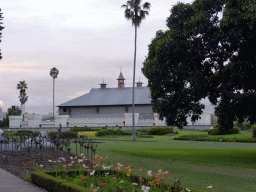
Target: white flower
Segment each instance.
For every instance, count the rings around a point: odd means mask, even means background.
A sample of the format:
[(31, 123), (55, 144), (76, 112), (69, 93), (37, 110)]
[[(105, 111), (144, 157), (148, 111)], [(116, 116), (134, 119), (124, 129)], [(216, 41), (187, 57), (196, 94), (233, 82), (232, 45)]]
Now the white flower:
[(70, 158), (71, 159), (73, 159), (72, 155)]
[(151, 176), (151, 172), (153, 171), (149, 170), (147, 175), (150, 176)]
[(220, 138), (220, 143), (222, 141)]
[(186, 191), (190, 192), (191, 190), (187, 188), (186, 187)]
[(91, 184), (90, 186), (92, 189), (93, 185), (93, 184)]
[(51, 163), (53, 161), (51, 160), (47, 160)]
[(110, 173), (108, 172), (106, 173), (104, 174), (107, 175)]
[(78, 163), (84, 162), (83, 161), (83, 159), (78, 159)]
[(91, 172), (90, 171), (90, 175), (94, 175), (95, 171)]
[(120, 181), (119, 183), (124, 183), (124, 181)]
[(103, 169), (107, 169), (109, 167), (104, 167), (103, 165)]
[(212, 186), (207, 186), (207, 188), (212, 188)]
[(42, 163), (41, 165), (38, 166), (43, 167)]
[(80, 156), (83, 156), (83, 153), (81, 153)]

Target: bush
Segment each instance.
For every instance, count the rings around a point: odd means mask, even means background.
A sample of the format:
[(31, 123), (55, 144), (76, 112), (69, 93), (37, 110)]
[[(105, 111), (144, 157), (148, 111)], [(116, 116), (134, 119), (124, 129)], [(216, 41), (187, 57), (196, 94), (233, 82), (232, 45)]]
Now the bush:
[(160, 127), (156, 128), (150, 128), (150, 130), (148, 132), (149, 135), (165, 135), (171, 133), (177, 133), (178, 135), (178, 132), (172, 128), (171, 127), (169, 128), (163, 127)]
[(71, 131), (79, 132), (86, 131), (91, 131), (91, 128), (85, 127), (74, 127), (69, 130)]
[(252, 125), (251, 130), (252, 128), (252, 136), (255, 137), (256, 137), (256, 125)]
[(77, 136), (78, 132), (72, 131), (61, 132), (60, 134), (60, 136), (58, 132), (54, 131), (49, 131), (48, 133), (48, 137), (51, 139), (56, 139), (58, 136), (59, 135), (59, 138), (64, 138), (62, 139), (66, 138), (73, 139), (73, 138), (77, 138)]
[(240, 123), (236, 122), (235, 127), (239, 127), (241, 131), (242, 130), (247, 130), (251, 129), (252, 124), (248, 123)]
[(136, 130), (138, 133), (138, 135), (148, 135), (148, 130), (149, 132), (150, 128), (143, 128)]
[(118, 130), (110, 129), (105, 129), (101, 130), (95, 133), (96, 136), (100, 136), (111, 135), (132, 135), (132, 134), (131, 130), (126, 130), (128, 131), (117, 129)]
[(108, 129), (106, 127), (102, 127), (101, 129)]
[(27, 136), (35, 137), (39, 136), (40, 132), (41, 131), (37, 131), (25, 130), (20, 130), (16, 132), (15, 135), (18, 136), (22, 137)]
[(210, 129), (208, 132), (208, 135), (220, 135), (235, 134), (239, 134), (241, 131), (239, 127), (233, 127), (233, 129), (229, 130), (230, 131), (224, 133), (222, 132), (221, 131), (219, 125), (216, 124), (213, 128), (214, 129)]

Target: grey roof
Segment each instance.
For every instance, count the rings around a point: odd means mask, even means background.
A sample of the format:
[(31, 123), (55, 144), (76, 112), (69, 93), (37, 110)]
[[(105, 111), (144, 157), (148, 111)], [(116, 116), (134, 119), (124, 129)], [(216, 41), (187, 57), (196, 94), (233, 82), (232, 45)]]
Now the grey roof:
[[(122, 89), (114, 88), (107, 88), (103, 89), (97, 88), (92, 88), (90, 92), (86, 94), (74, 99), (57, 106), (58, 107), (79, 106), (90, 106), (121, 105), (131, 105), (132, 103), (132, 87), (126, 87)], [(145, 86), (144, 87), (138, 88), (135, 87), (135, 98), (134, 102), (136, 105), (141, 104), (151, 104), (150, 92), (149, 87)]]

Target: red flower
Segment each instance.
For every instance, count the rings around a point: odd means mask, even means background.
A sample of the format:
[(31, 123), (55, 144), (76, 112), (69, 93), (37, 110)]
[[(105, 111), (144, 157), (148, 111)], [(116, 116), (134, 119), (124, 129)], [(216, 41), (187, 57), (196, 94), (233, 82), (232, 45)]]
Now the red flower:
[(167, 175), (171, 175), (171, 173), (167, 173)]
[(103, 186), (106, 186), (106, 183), (102, 183), (99, 185)]
[(87, 177), (82, 177), (81, 180), (85, 180), (86, 178)]
[(126, 167), (128, 167), (128, 164), (126, 164)]
[(99, 163), (103, 164), (105, 162), (102, 161)]

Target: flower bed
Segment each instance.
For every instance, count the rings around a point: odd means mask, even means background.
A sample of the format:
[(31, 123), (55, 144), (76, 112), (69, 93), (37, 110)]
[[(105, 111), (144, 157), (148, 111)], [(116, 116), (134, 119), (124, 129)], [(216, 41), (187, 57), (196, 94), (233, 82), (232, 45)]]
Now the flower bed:
[[(136, 192), (145, 191), (143, 192), (152, 191), (160, 192), (165, 191), (184, 191), (186, 190), (180, 186), (180, 179), (175, 179), (174, 183), (173, 185), (167, 184), (163, 181), (172, 173), (161, 171), (163, 170), (159, 169), (157, 175), (153, 175), (151, 170), (148, 171), (148, 177), (144, 177), (141, 175), (132, 174), (132, 167), (127, 165), (123, 169), (123, 165), (117, 162), (117, 167), (113, 169), (113, 165), (109, 166), (104, 166), (104, 163), (106, 163), (107, 155), (104, 160), (104, 158), (96, 155), (92, 161), (93, 165), (93, 169), (89, 169), (89, 167), (84, 163), (84, 158), (81, 153), (81, 157), (72, 157), (70, 163), (64, 158), (59, 158), (64, 164), (60, 170), (56, 167), (55, 171), (47, 172), (46, 171), (44, 175), (42, 172), (32, 173), (30, 179), (32, 182), (49, 190), (57, 191), (63, 191), (63, 188), (69, 184), (68, 191), (95, 191), (99, 192), (106, 191), (129, 191)], [(56, 163), (55, 161), (49, 160), (49, 163)], [(99, 161), (99, 164), (96, 164), (96, 161)], [(140, 168), (139, 172), (142, 171)], [(80, 187), (87, 187), (83, 188)]]

